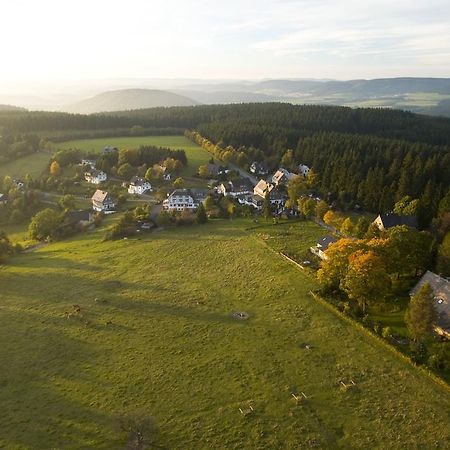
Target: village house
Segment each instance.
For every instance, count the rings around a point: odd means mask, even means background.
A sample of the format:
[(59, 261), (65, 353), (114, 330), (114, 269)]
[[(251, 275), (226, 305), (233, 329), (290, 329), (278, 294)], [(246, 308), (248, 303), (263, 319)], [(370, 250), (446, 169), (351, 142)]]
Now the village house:
[(274, 175), (272, 177), (272, 183), (276, 186), (278, 186), (282, 184), (287, 184), (290, 179), (296, 175), (283, 168), (280, 168), (280, 169), (276, 171)]
[(12, 183), (15, 189), (20, 190), (22, 190), (24, 188), (25, 184), (22, 180), (18, 179), (14, 179), (13, 178)]
[(257, 195), (263, 198), (265, 197), (267, 190), (269, 193), (273, 190), (274, 186), (274, 185), (265, 181), (266, 180), (261, 179), (254, 188), (253, 191), (254, 195)]
[(438, 334), (450, 340), (450, 281), (428, 270), (422, 277), (410, 293), (413, 297), (423, 285), (427, 283), (430, 285), (434, 295), (434, 307), (437, 314), (437, 318), (434, 327), (434, 331)]
[(193, 210), (197, 208), (196, 207), (193, 194), (190, 189), (177, 189), (173, 191), (163, 203), (163, 209), (169, 211), (181, 211), (185, 209), (189, 209)]
[(263, 206), (264, 200), (263, 198), (257, 195), (251, 194), (243, 194), (236, 197), (236, 198), (239, 204), (251, 206), (257, 210), (261, 210)]
[(418, 228), (417, 216), (402, 216), (391, 212), (392, 213), (379, 214), (373, 223), (382, 231), (396, 226), (405, 225), (411, 228)]
[(333, 236), (329, 235), (320, 239), (314, 247), (310, 247), (310, 251), (321, 259), (326, 261), (327, 257), (325, 253), (329, 246), (331, 244), (337, 241), (337, 239)]
[(128, 193), (133, 194), (141, 195), (143, 194), (147, 191), (152, 191), (152, 187), (150, 183), (145, 179), (141, 177), (135, 176), (133, 176), (130, 181), (128, 188)]
[(7, 204), (8, 200), (8, 196), (6, 194), (0, 193), (0, 205), (4, 205)]
[(86, 181), (92, 184), (99, 184), (107, 180), (107, 175), (105, 172), (94, 169), (90, 169), (92, 170), (87, 171), (84, 173), (84, 177)]
[(171, 174), (167, 168), (167, 167), (157, 164), (153, 166), (154, 170), (156, 170), (157, 174), (165, 181), (170, 181), (171, 179)]
[(273, 189), (270, 193), (269, 200), (270, 198), (270, 204), (276, 208), (276, 212), (278, 213), (283, 208), (286, 201), (286, 196), (278, 191), (277, 189)]
[(169, 211), (181, 211), (185, 209), (195, 210), (201, 202), (205, 200), (208, 194), (207, 190), (201, 189), (195, 189), (177, 189), (173, 191), (163, 203), (163, 209)]
[(92, 197), (92, 202), (93, 210), (98, 212), (102, 212), (109, 213), (114, 212), (115, 208), (115, 202), (108, 192), (100, 190), (96, 190), (96, 191)]
[(302, 175), (303, 177), (307, 177), (310, 171), (310, 169), (307, 165), (301, 164), (299, 164), (298, 169), (299, 175)]
[(249, 179), (245, 177), (246, 178), (241, 178), (237, 180), (231, 181), (226, 181), (219, 184), (216, 189), (217, 193), (225, 196), (229, 196), (236, 197), (242, 195), (251, 194), (253, 191), (253, 184)]
[(264, 176), (269, 174), (267, 173), (269, 173), (267, 165), (263, 162), (260, 162), (254, 161), (250, 166), (249, 170), (252, 174)]
[(64, 223), (66, 226), (77, 227), (84, 227), (89, 225), (93, 223), (95, 215), (92, 211), (86, 210), (81, 210), (77, 211), (70, 211), (65, 214)]

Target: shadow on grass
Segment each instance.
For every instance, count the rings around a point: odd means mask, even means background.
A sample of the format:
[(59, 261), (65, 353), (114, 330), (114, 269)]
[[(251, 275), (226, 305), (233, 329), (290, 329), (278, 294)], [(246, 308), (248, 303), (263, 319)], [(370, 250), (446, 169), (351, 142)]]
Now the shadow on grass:
[[(84, 369), (88, 360), (90, 365), (95, 365), (100, 352), (84, 341), (68, 335), (63, 329), (59, 330), (42, 323), (42, 315), (22, 311), (10, 311), (2, 312), (0, 334), (2, 345), (0, 356), (0, 364), (2, 368), (0, 375), (0, 401), (3, 412), (0, 422), (0, 448), (87, 448), (88, 443), (100, 445), (106, 438), (113, 439), (118, 437), (113, 430), (114, 418), (90, 403), (89, 395), (79, 390), (95, 392), (99, 380), (88, 374)], [(105, 385), (103, 395), (109, 391)]]

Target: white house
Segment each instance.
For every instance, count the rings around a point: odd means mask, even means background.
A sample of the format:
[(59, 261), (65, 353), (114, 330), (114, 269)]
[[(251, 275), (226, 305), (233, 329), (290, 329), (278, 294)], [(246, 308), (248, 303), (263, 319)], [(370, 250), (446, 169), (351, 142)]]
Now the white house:
[(257, 175), (266, 175), (268, 174), (268, 170), (267, 166), (264, 162), (260, 162), (254, 161), (250, 166), (249, 171), (254, 174)]
[(295, 176), (296, 175), (283, 168), (280, 168), (280, 169), (276, 171), (274, 175), (272, 177), (272, 183), (276, 186), (280, 185), (281, 184), (286, 184), (291, 178)]
[(236, 197), (240, 195), (251, 194), (253, 191), (253, 185), (251, 181), (247, 178), (243, 178), (233, 181), (229, 181), (221, 182), (217, 187), (217, 193), (225, 196), (229, 196)]
[(130, 181), (128, 188), (128, 193), (133, 194), (141, 195), (147, 191), (152, 191), (152, 187), (150, 183), (145, 179), (141, 177), (135, 176), (133, 176)]
[(164, 181), (170, 181), (172, 177), (171, 173), (168, 171), (167, 167), (162, 167), (162, 177)]
[(236, 197), (239, 204), (244, 205), (252, 206), (254, 208), (258, 210), (261, 210), (263, 206), (264, 200), (263, 198), (257, 195), (251, 194), (243, 194)]
[(22, 190), (23, 189), (25, 184), (24, 183), (22, 180), (18, 179), (13, 179), (12, 182), (13, 186), (18, 190)]
[(96, 191), (92, 197), (92, 205), (94, 210), (98, 212), (104, 212), (106, 213), (114, 211), (115, 207), (115, 202), (108, 192), (100, 190), (96, 190)]
[(201, 189), (193, 189), (177, 189), (173, 191), (163, 203), (163, 209), (169, 211), (181, 211), (185, 209), (195, 210), (201, 202), (205, 200), (208, 194), (208, 191)]
[(163, 203), (163, 209), (170, 211), (181, 211), (185, 209), (189, 209), (194, 210), (197, 206), (194, 199), (194, 196), (190, 189), (177, 189), (173, 191)]
[(328, 249), (329, 245), (337, 241), (337, 239), (330, 235), (322, 238), (318, 241), (315, 247), (310, 247), (310, 251), (321, 259), (326, 261), (327, 257), (325, 251)]
[(99, 184), (107, 180), (107, 175), (105, 172), (96, 170), (97, 169), (92, 169), (84, 173), (85, 180), (90, 183), (93, 184)]
[(303, 176), (303, 177), (307, 177), (310, 171), (310, 169), (307, 165), (301, 164), (299, 164), (298, 168), (299, 174)]

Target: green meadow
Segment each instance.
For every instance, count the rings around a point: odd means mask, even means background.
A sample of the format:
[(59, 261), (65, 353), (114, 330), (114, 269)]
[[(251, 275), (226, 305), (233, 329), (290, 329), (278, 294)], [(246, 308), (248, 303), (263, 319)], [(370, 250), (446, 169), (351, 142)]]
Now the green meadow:
[(77, 148), (86, 151), (100, 153), (105, 146), (111, 145), (120, 148), (135, 148), (145, 145), (151, 145), (161, 147), (165, 147), (173, 149), (184, 149), (188, 160), (188, 164), (181, 175), (186, 176), (191, 176), (197, 172), (198, 166), (205, 164), (211, 158), (210, 154), (199, 146), (183, 136), (144, 136), (142, 137), (120, 137), (76, 140), (53, 144), (55, 149), (62, 149)]
[[(103, 242), (103, 228), (11, 258), (0, 269), (0, 405), (0, 447), (11, 449), (85, 448), (122, 449), (126, 439), (115, 424), (118, 415), (136, 412), (153, 418), (160, 430), (156, 443), (163, 449), (290, 449), (309, 448), (332, 449), (448, 449), (450, 400), (449, 391), (387, 348), (384, 344), (339, 317), (309, 294), (316, 286), (315, 280), (276, 253), (287, 249), (281, 240), (286, 233), (299, 239), (293, 251), (303, 251), (323, 232), (314, 225), (301, 222), (276, 226), (245, 220), (221, 220), (198, 226), (170, 229), (116, 242)], [(232, 314), (240, 310), (249, 314), (248, 320), (236, 320)], [(81, 313), (68, 318), (66, 313), (74, 312), (73, 304), (81, 307)]]
[(33, 178), (37, 178), (44, 172), (48, 165), (51, 158), (51, 153), (43, 151), (19, 158), (0, 166), (0, 177), (10, 176), (14, 178), (23, 178), (29, 173)]

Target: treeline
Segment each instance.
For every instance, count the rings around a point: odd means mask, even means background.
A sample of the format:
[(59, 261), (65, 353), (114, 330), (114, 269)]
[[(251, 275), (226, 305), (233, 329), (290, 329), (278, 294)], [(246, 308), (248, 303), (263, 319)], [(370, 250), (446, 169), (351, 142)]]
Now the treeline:
[(318, 133), (312, 136), (300, 139), (295, 150), (295, 159), (308, 165), (320, 174), (319, 185), (321, 193), (331, 192), (333, 197), (342, 206), (353, 207), (357, 204), (367, 210), (377, 212), (391, 210), (395, 202), (407, 195), (419, 199), (422, 206), (420, 211), (422, 222), (427, 223), (436, 215), (440, 201), (450, 187), (450, 147), (432, 146), (427, 144), (385, 139), (369, 136), (328, 133)]
[(258, 104), (211, 105), (188, 107), (156, 108), (121, 112), (84, 115), (50, 112), (0, 112), (0, 131), (4, 134), (28, 133), (42, 131), (52, 132), (66, 130), (101, 130), (138, 127), (153, 128), (199, 129), (204, 136), (215, 142), (224, 141), (228, 146), (252, 145), (265, 151), (295, 146), (300, 137), (316, 132), (333, 132), (375, 135), (381, 137), (422, 142), (437, 145), (450, 145), (450, 119), (419, 115), (404, 111), (372, 108), (362, 108), (354, 109), (347, 107), (308, 105), (295, 105), (280, 103), (260, 103)]
[(0, 165), (12, 160), (37, 152), (42, 148), (43, 144), (41, 139), (37, 136), (33, 134), (29, 134), (27, 135), (12, 135), (0, 136)]

